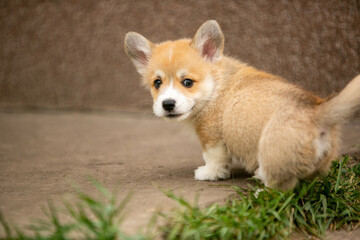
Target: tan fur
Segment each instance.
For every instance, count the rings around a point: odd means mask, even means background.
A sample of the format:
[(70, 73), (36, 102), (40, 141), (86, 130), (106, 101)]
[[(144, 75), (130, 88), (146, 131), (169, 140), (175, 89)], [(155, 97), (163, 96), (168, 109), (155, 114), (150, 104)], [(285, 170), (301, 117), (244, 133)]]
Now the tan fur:
[[(203, 149), (206, 165), (196, 170), (195, 177), (199, 180), (214, 180), (230, 177), (228, 167), (232, 160), (240, 161), (246, 170), (262, 180), (266, 186), (287, 190), (295, 187), (299, 179), (308, 179), (328, 172), (331, 161), (336, 158), (338, 150), (339, 127), (341, 123), (350, 117), (360, 103), (360, 80), (359, 76), (345, 88), (343, 92), (327, 101), (316, 96), (278, 77), (265, 73), (231, 58), (222, 55), (224, 41), (220, 28), (215, 21), (207, 21), (198, 31), (193, 39), (184, 39), (176, 41), (170, 41), (155, 45), (150, 43), (146, 45), (152, 46), (151, 55), (139, 71), (151, 89), (152, 97), (156, 100), (162, 89), (153, 88), (154, 79), (159, 78), (155, 73), (159, 69), (167, 75), (162, 79), (164, 87), (168, 86), (172, 80), (176, 89), (186, 97), (195, 99), (196, 103), (186, 120), (192, 123), (200, 141)], [(190, 88), (185, 88), (179, 83), (186, 78), (194, 79), (194, 85)], [(128, 48), (126, 39), (125, 48), (130, 58), (134, 61), (132, 50)], [(180, 78), (175, 74), (183, 68), (188, 73)], [(210, 81), (209, 75), (214, 82), (213, 86), (205, 81)]]

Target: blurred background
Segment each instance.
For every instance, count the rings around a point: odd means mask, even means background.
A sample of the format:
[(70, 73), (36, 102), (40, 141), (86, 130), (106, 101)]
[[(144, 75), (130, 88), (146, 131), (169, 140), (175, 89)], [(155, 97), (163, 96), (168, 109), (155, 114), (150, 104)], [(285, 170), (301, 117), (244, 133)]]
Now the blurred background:
[(152, 101), (148, 92), (140, 86), (140, 78), (123, 50), (123, 39), (126, 32), (131, 31), (138, 32), (155, 42), (193, 36), (199, 26), (208, 19), (215, 19), (220, 23), (226, 38), (225, 53), (258, 68), (280, 76), (320, 95), (325, 96), (339, 91), (356, 75), (360, 73), (360, 43), (359, 0), (344, 0), (338, 1), (318, 0), (271, 1), (265, 0), (237, 1), (233, 0), (221, 1), (217, 0), (199, 1), (189, 0), (175, 1), (153, 0), (149, 1), (117, 0), (104, 1), (100, 0), (0, 0), (0, 107), (75, 109), (144, 109), (150, 106)]

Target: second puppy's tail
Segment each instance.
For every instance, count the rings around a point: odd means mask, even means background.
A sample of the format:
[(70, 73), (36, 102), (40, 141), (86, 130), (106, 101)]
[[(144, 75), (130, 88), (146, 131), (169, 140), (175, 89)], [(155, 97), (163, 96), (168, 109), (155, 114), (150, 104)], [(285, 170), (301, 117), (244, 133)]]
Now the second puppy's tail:
[(339, 94), (331, 98), (327, 101), (323, 103), (319, 106), (320, 113), (324, 124), (330, 126), (341, 123), (349, 119), (360, 107), (360, 75), (359, 75), (353, 79)]

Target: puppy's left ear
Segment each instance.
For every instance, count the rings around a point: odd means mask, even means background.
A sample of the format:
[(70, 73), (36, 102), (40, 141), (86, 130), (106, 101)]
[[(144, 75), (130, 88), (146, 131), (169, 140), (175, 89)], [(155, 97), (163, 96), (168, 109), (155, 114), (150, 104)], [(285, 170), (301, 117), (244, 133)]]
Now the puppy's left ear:
[(151, 57), (152, 50), (154, 46), (151, 42), (141, 35), (137, 33), (134, 32), (130, 32), (126, 34), (124, 44), (124, 48), (126, 53), (133, 63), (137, 69), (140, 74), (144, 74), (144, 72), (148, 64)]
[(223, 51), (224, 45), (224, 36), (219, 25), (216, 20), (209, 20), (204, 23), (201, 26), (197, 31), (191, 43), (191, 45), (201, 53), (203, 57), (210, 61), (214, 63), (215, 62), (221, 59)]

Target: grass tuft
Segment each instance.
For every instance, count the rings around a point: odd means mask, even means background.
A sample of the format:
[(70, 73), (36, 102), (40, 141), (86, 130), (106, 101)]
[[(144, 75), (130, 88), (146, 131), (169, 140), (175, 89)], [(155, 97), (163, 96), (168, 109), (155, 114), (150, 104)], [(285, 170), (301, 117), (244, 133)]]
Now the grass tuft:
[(116, 198), (116, 194), (110, 192), (95, 180), (90, 180), (101, 194), (100, 198), (92, 197), (77, 189), (77, 202), (62, 201), (65, 207), (65, 211), (61, 214), (55, 207), (53, 203), (49, 201), (47, 206), (42, 208), (42, 210), (46, 218), (39, 220), (35, 223), (28, 226), (25, 232), (8, 224), (0, 212), (0, 223), (5, 233), (5, 239), (24, 240), (57, 240), (80, 239), (114, 240), (116, 239), (133, 240), (148, 239), (141, 235), (129, 236), (123, 233), (120, 229), (124, 216), (124, 209), (130, 198), (128, 194), (119, 204)]
[(325, 237), (326, 230), (336, 230), (342, 228), (352, 230), (359, 226), (360, 218), (360, 164), (353, 166), (347, 164), (349, 157), (344, 157), (338, 162), (333, 163), (330, 174), (325, 177), (316, 179), (311, 182), (303, 182), (292, 191), (282, 192), (267, 188), (257, 182), (255, 186), (251, 186), (247, 189), (237, 187), (233, 187), (237, 194), (236, 198), (227, 201), (225, 205), (214, 204), (204, 209), (192, 205), (181, 197), (177, 197), (171, 192), (167, 192), (166, 195), (184, 207), (169, 214), (162, 214), (167, 224), (160, 229), (168, 239), (288, 239), (295, 230), (318, 237)]

